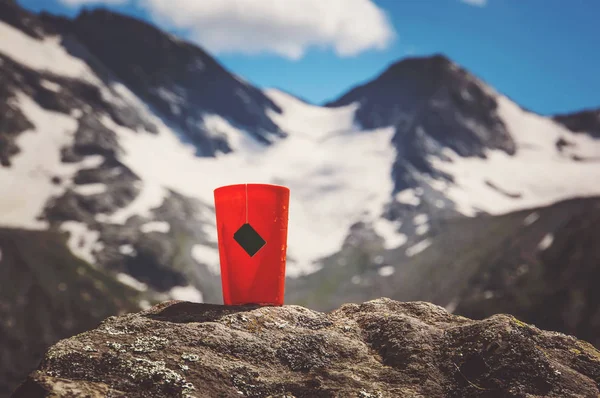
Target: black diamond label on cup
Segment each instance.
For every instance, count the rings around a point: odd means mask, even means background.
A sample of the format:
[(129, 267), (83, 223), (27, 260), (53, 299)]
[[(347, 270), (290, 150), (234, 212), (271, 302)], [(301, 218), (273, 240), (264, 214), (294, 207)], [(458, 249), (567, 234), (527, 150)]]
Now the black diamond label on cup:
[(252, 257), (267, 243), (256, 231), (250, 224), (246, 223), (247, 224), (242, 225), (234, 235), (234, 238), (239, 245)]

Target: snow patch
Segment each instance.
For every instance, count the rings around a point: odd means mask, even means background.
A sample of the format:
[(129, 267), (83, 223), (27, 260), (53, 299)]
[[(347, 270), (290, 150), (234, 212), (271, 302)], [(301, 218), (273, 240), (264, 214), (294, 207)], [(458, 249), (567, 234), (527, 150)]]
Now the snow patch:
[(203, 222), (201, 226), (202, 231), (206, 234), (209, 241), (215, 243), (219, 242), (218, 241), (217, 236), (218, 234), (215, 222), (214, 215), (213, 214), (213, 218), (210, 221), (206, 219), (202, 219), (201, 221)]
[(413, 218), (413, 224), (416, 226), (424, 224), (428, 222), (429, 218), (430, 217), (426, 214), (419, 214)]
[(92, 250), (95, 252), (99, 252), (104, 250), (105, 246), (103, 242), (101, 241), (96, 241), (93, 246)]
[(91, 155), (84, 157), (82, 161), (79, 164), (82, 170), (83, 169), (91, 169), (96, 168), (103, 164), (105, 159), (102, 155)]
[[(22, 93), (17, 93), (15, 101), (26, 117), (35, 125), (35, 129), (22, 132), (16, 139), (16, 145), (22, 150), (11, 158), (11, 167), (0, 167), (0, 186), (2, 190), (0, 197), (0, 224), (4, 226), (34, 229), (45, 229), (48, 225), (46, 221), (37, 220), (50, 197), (61, 195), (64, 191), (64, 187), (52, 183), (52, 179), (55, 175), (63, 180), (69, 180), (82, 166), (76, 163), (71, 164), (61, 163), (61, 147), (72, 145), (74, 133), (77, 127), (76, 121), (70, 117), (62, 114), (45, 110), (30, 98)], [(7, 42), (3, 37), (0, 43)]]
[(552, 244), (554, 240), (554, 238), (553, 234), (548, 233), (550, 234), (545, 235), (543, 239), (540, 242), (538, 246), (538, 249), (542, 251), (547, 250)]
[(170, 230), (170, 224), (166, 222), (162, 221), (154, 221), (141, 225), (140, 229), (142, 233), (152, 233), (150, 232), (168, 233)]
[(205, 245), (197, 244), (192, 247), (192, 256), (195, 261), (202, 264), (206, 265), (207, 267), (213, 274), (218, 275), (220, 274), (220, 265), (219, 252), (217, 248), (210, 247)]
[[(109, 89), (103, 90), (103, 95), (107, 97), (110, 101), (123, 104), (134, 108), (142, 115), (146, 116), (150, 120), (158, 120), (158, 118), (152, 114), (147, 104), (144, 102), (123, 84), (119, 82), (114, 82), (110, 84)], [(109, 124), (112, 120), (108, 119)]]
[(147, 291), (148, 287), (146, 284), (141, 282), (129, 275), (124, 273), (119, 273), (116, 275), (116, 279), (120, 282), (139, 291)]
[(416, 234), (419, 235), (423, 235), (429, 232), (430, 228), (429, 224), (425, 223), (425, 224), (418, 225), (415, 230)]
[(214, 137), (223, 137), (227, 142), (233, 151), (243, 150), (245, 148), (249, 148), (253, 146), (263, 146), (246, 132), (235, 127), (225, 119), (218, 115), (212, 114), (208, 114), (203, 117), (204, 128)]
[(444, 191), (448, 185), (448, 182), (444, 180), (440, 179), (428, 179), (427, 181), (434, 190), (440, 191)]
[(408, 248), (405, 252), (406, 256), (411, 257), (412, 257), (422, 252), (428, 248), (432, 243), (431, 239), (426, 239)]
[(79, 194), (84, 195), (92, 195), (105, 193), (107, 191), (107, 187), (105, 184), (101, 183), (94, 183), (90, 184), (80, 185), (75, 186), (74, 191)]
[(45, 79), (41, 79), (43, 80), (40, 80), (40, 85), (44, 88), (50, 91), (54, 92), (58, 92), (61, 90), (61, 86), (59, 84), (49, 81)]
[(287, 132), (296, 137), (301, 136), (308, 138), (324, 140), (338, 133), (352, 131), (358, 131), (359, 127), (356, 125), (354, 115), (360, 104), (354, 103), (346, 106), (334, 108), (329, 108), (308, 104), (291, 95), (275, 89), (270, 89), (265, 91), (266, 95), (284, 111), (280, 114), (270, 110), (268, 115), (282, 130)]
[(124, 244), (126, 245), (120, 245), (118, 249), (121, 254), (129, 256), (135, 256), (137, 253), (133, 245), (129, 244)]
[(378, 271), (378, 274), (383, 277), (386, 277), (391, 275), (395, 272), (395, 268), (392, 266), (383, 266), (385, 267), (381, 267)]
[[(260, 145), (245, 132), (232, 132), (229, 137), (239, 137), (239, 150), (213, 158), (196, 157), (194, 147), (181, 141), (178, 136), (159, 120), (155, 120), (159, 134), (140, 134), (106, 120), (107, 126), (116, 132), (124, 152), (119, 159), (143, 180), (146, 192), (135, 198), (146, 204), (129, 206), (128, 216), (145, 212), (161, 204), (166, 192), (173, 190), (183, 195), (196, 198), (205, 203), (213, 203), (213, 189), (225, 185), (251, 182), (283, 184), (291, 189), (288, 246), (288, 255), (296, 261), (288, 265), (288, 277), (319, 270), (316, 260), (336, 252), (341, 247), (351, 225), (360, 220), (361, 214), (380, 214), (393, 190), (393, 183), (390, 172), (397, 153), (390, 142), (395, 130), (391, 127), (358, 132), (354, 123), (355, 106), (330, 109), (306, 104), (290, 96), (273, 90), (266, 92), (283, 110), (283, 114), (269, 114), (289, 136), (268, 146)], [(122, 223), (127, 217), (121, 216)]]
[(82, 60), (69, 54), (67, 50), (61, 45), (62, 38), (58, 36), (47, 37), (42, 40), (38, 40), (11, 26), (3, 22), (0, 22), (0, 52), (6, 55), (15, 61), (35, 70), (49, 72), (61, 76), (82, 80), (86, 80), (92, 83), (100, 84), (100, 80), (92, 71), (86, 63)]
[(384, 249), (391, 249), (399, 247), (405, 244), (407, 240), (407, 236), (397, 231), (401, 224), (401, 223), (393, 221), (390, 221), (384, 218), (380, 218), (373, 223), (373, 227), (375, 231), (378, 235), (384, 239)]
[(67, 244), (72, 253), (90, 264), (95, 264), (96, 260), (93, 253), (93, 250), (100, 236), (99, 232), (94, 230), (90, 230), (86, 224), (74, 221), (66, 221), (60, 225), (60, 230), (68, 232), (69, 236)]
[(107, 215), (99, 213), (95, 217), (97, 221), (105, 222), (124, 225), (130, 217), (137, 215), (147, 218), (152, 218), (152, 210), (160, 207), (164, 201), (167, 194), (167, 191), (162, 187), (160, 185), (144, 183), (141, 191), (131, 203), (127, 206), (118, 210), (111, 215)]
[[(458, 211), (465, 215), (472, 216), (476, 214), (478, 209), (494, 215), (506, 213), (527, 208), (549, 205), (556, 202), (576, 197), (587, 197), (600, 195), (600, 147), (600, 141), (586, 134), (576, 134), (550, 119), (524, 111), (504, 96), (498, 96), (498, 112), (517, 145), (517, 152), (513, 157), (500, 150), (487, 150), (485, 159), (477, 157), (463, 158), (447, 148), (443, 151), (452, 161), (445, 161), (434, 156), (428, 157), (433, 166), (439, 170), (453, 176), (455, 183), (447, 187), (446, 196), (455, 203)], [(557, 150), (556, 143), (562, 137), (573, 144), (568, 155)], [(579, 160), (573, 160), (572, 155), (577, 155)], [(518, 196), (506, 194), (518, 192)], [(492, 181), (495, 188), (490, 186), (489, 181)]]
[(159, 97), (168, 102), (177, 103), (175, 104), (180, 104), (183, 102), (183, 98), (178, 94), (177, 94), (171, 90), (167, 89), (163, 87), (161, 87), (156, 90)]
[(523, 224), (524, 226), (528, 226), (531, 225), (537, 221), (540, 217), (539, 213), (535, 212), (530, 214), (524, 219)]
[(421, 202), (420, 198), (416, 195), (415, 190), (411, 189), (405, 189), (405, 190), (398, 192), (395, 196), (396, 201), (400, 203), (406, 204), (414, 206), (418, 206)]
[(168, 294), (175, 300), (179, 300), (186, 301), (202, 303), (203, 301), (203, 296), (201, 292), (196, 288), (190, 285), (186, 286), (177, 286), (171, 289)]

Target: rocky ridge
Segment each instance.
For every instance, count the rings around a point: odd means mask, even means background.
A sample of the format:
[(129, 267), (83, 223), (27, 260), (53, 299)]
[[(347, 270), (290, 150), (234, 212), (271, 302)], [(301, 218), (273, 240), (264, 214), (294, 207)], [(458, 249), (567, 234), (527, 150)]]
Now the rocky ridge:
[(40, 366), (14, 394), (13, 398), (32, 398), (56, 396), (121, 397), (362, 397), (596, 397), (600, 392), (600, 353), (589, 344), (559, 333), (542, 331), (507, 315), (496, 315), (479, 322), (447, 313), (443, 308), (423, 302), (403, 303), (387, 299), (379, 299), (359, 304), (347, 304), (327, 315), (297, 306), (269, 307), (231, 307), (175, 301), (166, 302), (140, 313), (108, 318), (96, 329), (62, 341), (50, 348)]

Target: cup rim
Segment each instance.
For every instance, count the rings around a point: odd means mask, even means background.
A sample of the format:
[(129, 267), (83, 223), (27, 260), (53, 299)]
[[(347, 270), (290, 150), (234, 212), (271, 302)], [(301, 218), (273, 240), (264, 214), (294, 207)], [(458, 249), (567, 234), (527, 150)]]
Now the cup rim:
[(221, 191), (230, 189), (235, 188), (247, 186), (262, 187), (272, 188), (273, 189), (287, 191), (289, 192), (290, 190), (288, 187), (280, 185), (275, 184), (257, 183), (244, 183), (240, 184), (235, 184), (227, 185), (216, 188), (213, 192), (216, 194)]

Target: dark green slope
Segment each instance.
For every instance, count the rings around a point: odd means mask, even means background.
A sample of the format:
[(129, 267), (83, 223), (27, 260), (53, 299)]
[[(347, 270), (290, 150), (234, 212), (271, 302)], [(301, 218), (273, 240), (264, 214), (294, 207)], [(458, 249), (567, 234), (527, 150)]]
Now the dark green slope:
[(66, 246), (66, 237), (58, 233), (46, 231), (34, 231), (0, 228), (0, 396), (7, 396), (37, 364), (48, 347), (60, 339), (74, 335), (97, 326), (99, 322), (109, 316), (131, 311), (139, 310), (138, 303), (141, 298), (140, 293), (118, 282), (106, 274), (95, 269), (85, 262), (73, 256)]
[[(330, 310), (345, 302), (358, 302), (384, 296), (403, 301), (422, 300), (439, 304), (459, 314), (475, 318), (482, 318), (498, 313), (508, 313), (542, 328), (573, 334), (600, 347), (600, 198), (570, 200), (545, 207), (498, 216), (486, 216), (449, 220), (438, 226), (440, 232), (432, 238), (431, 246), (413, 258), (405, 255), (406, 247), (384, 252), (376, 239), (356, 245), (348, 245), (338, 254), (329, 258), (321, 271), (288, 283), (287, 301), (322, 310)], [(391, 265), (396, 269), (392, 275), (383, 277), (378, 274), (378, 268)], [(540, 249), (540, 244), (548, 234), (552, 236), (552, 244), (545, 250)], [(534, 219), (534, 213), (540, 218), (526, 226), (525, 218)]]

